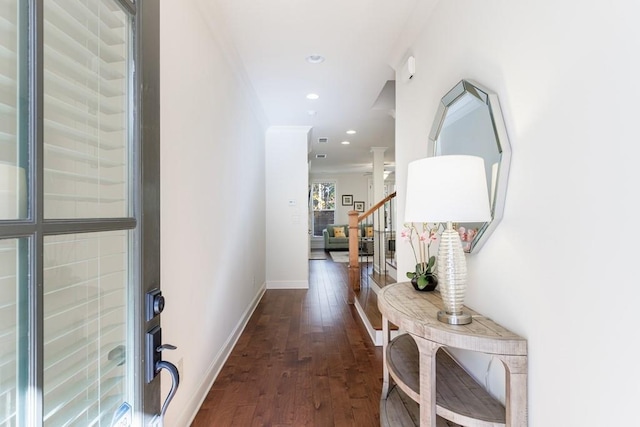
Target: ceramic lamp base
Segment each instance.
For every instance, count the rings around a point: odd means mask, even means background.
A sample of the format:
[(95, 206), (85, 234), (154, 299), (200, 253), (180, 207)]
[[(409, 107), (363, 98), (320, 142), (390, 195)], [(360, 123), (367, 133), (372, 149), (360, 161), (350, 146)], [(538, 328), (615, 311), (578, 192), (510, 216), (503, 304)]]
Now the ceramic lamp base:
[(457, 314), (453, 314), (442, 311), (438, 311), (437, 316), (438, 320), (444, 323), (455, 325), (464, 325), (468, 324), (472, 322), (472, 318), (470, 314), (462, 312)]

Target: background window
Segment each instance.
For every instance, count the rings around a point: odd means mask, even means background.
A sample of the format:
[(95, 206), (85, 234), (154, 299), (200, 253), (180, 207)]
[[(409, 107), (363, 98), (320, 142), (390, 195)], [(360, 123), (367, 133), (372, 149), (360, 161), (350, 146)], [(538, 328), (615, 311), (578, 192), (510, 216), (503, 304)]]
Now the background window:
[(316, 182), (312, 184), (311, 198), (313, 213), (313, 236), (322, 236), (322, 232), (328, 223), (329, 224), (334, 223), (336, 199), (335, 182)]

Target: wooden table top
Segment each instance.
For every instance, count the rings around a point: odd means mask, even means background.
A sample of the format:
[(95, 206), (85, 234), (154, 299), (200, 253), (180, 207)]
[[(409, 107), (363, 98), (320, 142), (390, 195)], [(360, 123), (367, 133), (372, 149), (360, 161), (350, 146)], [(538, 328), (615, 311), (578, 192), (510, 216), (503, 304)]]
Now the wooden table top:
[(412, 334), (447, 346), (494, 354), (520, 356), (527, 355), (527, 341), (481, 314), (466, 307), (464, 311), (472, 315), (473, 321), (466, 325), (450, 325), (437, 320), (437, 312), (444, 309), (439, 292), (421, 292), (414, 289), (410, 282), (401, 282), (384, 287), (378, 294), (378, 307), (383, 316), (401, 329)]

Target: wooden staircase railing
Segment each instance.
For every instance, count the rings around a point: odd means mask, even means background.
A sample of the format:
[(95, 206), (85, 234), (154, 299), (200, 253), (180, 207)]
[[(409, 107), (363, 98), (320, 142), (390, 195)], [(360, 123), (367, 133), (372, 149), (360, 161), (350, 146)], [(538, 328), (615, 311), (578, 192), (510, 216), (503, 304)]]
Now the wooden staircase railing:
[(349, 222), (349, 263), (348, 272), (349, 280), (348, 303), (353, 305), (355, 297), (355, 292), (360, 290), (360, 280), (361, 278), (359, 262), (359, 239), (360, 235), (359, 228), (359, 224), (384, 206), (387, 202), (396, 197), (396, 191), (389, 195), (377, 203), (368, 210), (360, 215), (354, 210), (348, 212)]

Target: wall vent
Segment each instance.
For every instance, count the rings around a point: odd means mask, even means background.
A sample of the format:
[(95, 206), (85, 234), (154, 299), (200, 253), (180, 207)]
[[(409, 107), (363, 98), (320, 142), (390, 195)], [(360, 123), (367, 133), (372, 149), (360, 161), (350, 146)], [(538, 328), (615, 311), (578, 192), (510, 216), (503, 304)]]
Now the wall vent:
[(318, 143), (328, 143), (328, 137), (319, 137), (318, 139)]
[(327, 155), (325, 154), (316, 154), (316, 158), (319, 159), (323, 159), (327, 157)]

